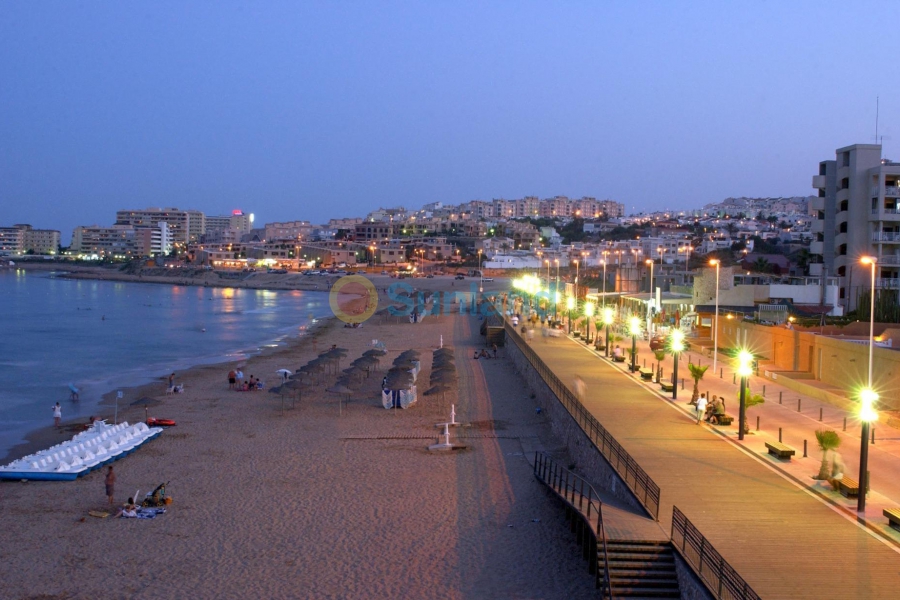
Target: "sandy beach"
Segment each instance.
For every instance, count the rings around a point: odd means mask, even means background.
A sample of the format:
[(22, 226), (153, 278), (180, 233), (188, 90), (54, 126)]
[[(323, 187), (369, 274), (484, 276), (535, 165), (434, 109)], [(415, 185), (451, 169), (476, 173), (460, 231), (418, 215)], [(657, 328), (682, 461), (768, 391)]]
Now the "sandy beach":
[[(70, 483), (7, 482), (0, 485), (0, 527), (5, 531), (0, 556), (5, 598), (575, 598), (594, 596), (593, 583), (557, 503), (531, 475), (530, 457), (535, 450), (557, 451), (561, 448), (502, 352), (499, 360), (471, 360), (472, 350), (483, 345), (476, 316), (428, 317), (417, 325), (381, 312), (355, 330), (333, 318), (288, 348), (254, 357), (242, 366), (245, 374), (259, 376), (269, 386), (278, 383), (277, 369), (296, 369), (334, 344), (349, 351), (342, 368), (380, 339), (388, 346), (382, 370), (402, 351), (412, 348), (422, 351), (418, 404), (406, 410), (387, 411), (380, 404), (380, 375), (375, 373), (339, 408), (338, 397), (323, 390), (337, 379), (333, 373), (282, 416), (280, 396), (265, 392), (228, 391), (227, 372), (233, 365), (208, 366), (176, 374), (186, 393), (166, 396), (164, 382), (126, 391), (118, 416), (132, 422), (144, 419), (144, 408), (121, 408), (147, 394), (162, 401), (149, 415), (178, 421), (159, 438), (117, 463), (116, 502), (122, 503), (139, 488), (142, 495), (164, 481), (174, 501), (167, 514), (150, 521), (89, 517), (87, 511), (105, 509), (103, 473), (97, 471)], [(444, 345), (455, 347), (460, 390), (441, 396), (425, 396), (433, 351), (443, 336)], [(456, 404), (463, 450), (436, 455), (425, 448), (436, 441), (436, 423), (447, 420), (451, 402)], [(448, 279), (427, 280), (427, 284), (450, 289)]]

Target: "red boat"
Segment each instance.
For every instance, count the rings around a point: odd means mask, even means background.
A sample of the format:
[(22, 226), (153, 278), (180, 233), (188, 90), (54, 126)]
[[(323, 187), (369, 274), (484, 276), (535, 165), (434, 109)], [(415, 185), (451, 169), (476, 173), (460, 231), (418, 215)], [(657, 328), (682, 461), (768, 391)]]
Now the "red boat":
[(166, 419), (148, 418), (146, 424), (150, 427), (160, 427), (175, 426), (176, 422), (170, 419)]

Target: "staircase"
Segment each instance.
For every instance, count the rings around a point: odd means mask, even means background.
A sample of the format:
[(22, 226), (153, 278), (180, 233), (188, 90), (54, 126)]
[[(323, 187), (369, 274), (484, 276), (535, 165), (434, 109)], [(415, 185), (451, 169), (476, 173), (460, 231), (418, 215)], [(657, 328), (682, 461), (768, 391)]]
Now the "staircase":
[[(613, 598), (680, 598), (681, 596), (676, 574), (673, 550), (668, 542), (648, 541), (609, 541), (607, 542), (611, 589)], [(602, 564), (602, 554), (600, 558)]]

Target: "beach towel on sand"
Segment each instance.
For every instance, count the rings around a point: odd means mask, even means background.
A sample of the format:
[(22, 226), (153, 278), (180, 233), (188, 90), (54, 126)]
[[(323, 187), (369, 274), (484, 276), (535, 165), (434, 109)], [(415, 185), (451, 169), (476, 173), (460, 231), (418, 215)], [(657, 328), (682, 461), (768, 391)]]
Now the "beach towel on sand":
[(139, 508), (137, 511), (137, 519), (151, 519), (155, 518), (158, 514), (165, 514), (166, 510), (165, 508)]

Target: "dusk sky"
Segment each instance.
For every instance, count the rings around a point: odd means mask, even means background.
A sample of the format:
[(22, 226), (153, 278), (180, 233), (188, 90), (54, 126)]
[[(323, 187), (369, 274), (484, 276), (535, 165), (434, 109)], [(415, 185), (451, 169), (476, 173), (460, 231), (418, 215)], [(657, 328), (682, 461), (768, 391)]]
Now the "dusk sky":
[(605, 197), (625, 203), (628, 211), (694, 208), (732, 196), (809, 195), (819, 160), (832, 158), (838, 146), (874, 142), (877, 95), (886, 157), (900, 160), (900, 101), (895, 24), (900, 20), (899, 2), (417, 2), (4, 2), (0, 6), (0, 226), (21, 223), (61, 230), (64, 246), (76, 225), (112, 225), (116, 209), (170, 206), (223, 215), (236, 207), (255, 214), (258, 222), (361, 216), (378, 207), (556, 195)]

